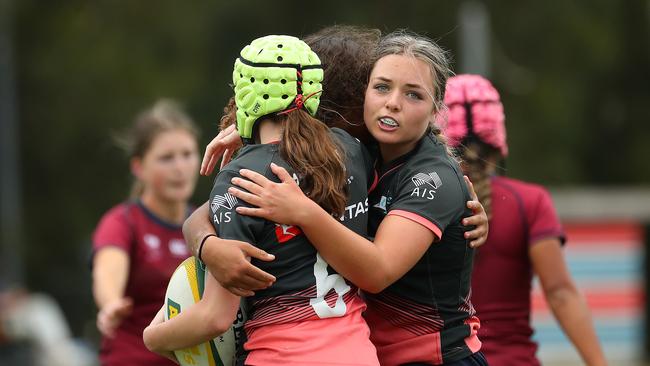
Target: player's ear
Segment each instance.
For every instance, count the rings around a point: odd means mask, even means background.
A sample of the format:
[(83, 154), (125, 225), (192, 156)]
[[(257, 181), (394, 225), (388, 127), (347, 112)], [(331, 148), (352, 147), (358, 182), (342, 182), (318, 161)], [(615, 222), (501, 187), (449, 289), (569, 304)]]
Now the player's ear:
[(130, 161), (130, 169), (132, 174), (139, 180), (142, 178), (142, 159), (139, 157), (132, 157)]

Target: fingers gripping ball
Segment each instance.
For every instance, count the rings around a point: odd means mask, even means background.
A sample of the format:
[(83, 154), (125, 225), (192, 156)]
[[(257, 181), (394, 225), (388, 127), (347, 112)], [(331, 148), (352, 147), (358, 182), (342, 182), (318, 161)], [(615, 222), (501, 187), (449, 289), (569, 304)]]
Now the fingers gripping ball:
[(237, 126), (240, 136), (245, 139), (251, 139), (255, 122), (261, 117), (277, 112), (281, 112), (293, 107), (300, 107), (299, 102), (304, 102), (303, 106), (311, 115), (315, 115), (320, 101), (320, 92), (322, 88), (323, 71), (318, 56), (311, 50), (307, 44), (295, 37), (271, 35), (254, 40), (241, 51), (240, 56), (235, 62), (233, 73), (233, 82), (235, 89), (235, 99), (237, 107)]
[[(240, 307), (235, 321), (230, 329), (223, 334), (207, 342), (185, 349), (173, 351), (181, 366), (229, 366), (234, 365), (236, 346), (242, 334), (245, 317), (244, 308)], [(169, 320), (199, 301), (203, 293), (206, 275), (211, 275), (201, 268), (197, 259), (190, 257), (180, 264), (171, 277), (165, 297), (165, 320)]]

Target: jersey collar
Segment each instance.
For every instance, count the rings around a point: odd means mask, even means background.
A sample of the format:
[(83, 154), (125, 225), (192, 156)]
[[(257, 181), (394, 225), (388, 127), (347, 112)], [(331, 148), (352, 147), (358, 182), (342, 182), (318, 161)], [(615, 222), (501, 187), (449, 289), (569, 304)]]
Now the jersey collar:
[(424, 139), (428, 138), (428, 133), (421, 138), (412, 150), (388, 162), (384, 162), (381, 156), (380, 148), (377, 148), (377, 159), (375, 162), (375, 168), (380, 176), (386, 175), (385, 174), (390, 171), (393, 170), (402, 165), (412, 157), (418, 153), (422, 144)]

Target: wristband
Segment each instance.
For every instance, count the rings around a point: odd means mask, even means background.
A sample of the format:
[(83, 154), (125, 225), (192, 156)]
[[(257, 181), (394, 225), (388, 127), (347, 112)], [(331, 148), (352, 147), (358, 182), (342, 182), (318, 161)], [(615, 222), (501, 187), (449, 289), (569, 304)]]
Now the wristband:
[(198, 259), (202, 262), (203, 262), (202, 257), (202, 251), (205, 243), (208, 238), (214, 236), (212, 237), (217, 237), (217, 235), (215, 234), (207, 234), (202, 240), (199, 247), (198, 254)]

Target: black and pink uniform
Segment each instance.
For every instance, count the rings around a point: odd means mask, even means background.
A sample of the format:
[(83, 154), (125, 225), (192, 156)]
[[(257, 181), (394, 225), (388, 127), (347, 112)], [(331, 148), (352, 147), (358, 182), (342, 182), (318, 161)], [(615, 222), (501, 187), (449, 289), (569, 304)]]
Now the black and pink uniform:
[[(274, 275), (277, 280), (272, 286), (246, 299), (248, 318), (245, 327), (244, 351), (238, 358), (238, 364), (269, 365), (305, 365), (310, 364), (333, 365), (378, 365), (376, 351), (369, 339), (369, 329), (361, 314), (366, 306), (358, 294), (358, 289), (335, 272), (323, 259), (298, 227), (281, 225), (259, 218), (236, 214), (235, 207), (247, 204), (238, 200), (227, 192), (233, 177), (237, 177), (241, 168), (253, 170), (276, 182), (278, 178), (269, 170), (271, 162), (283, 167), (299, 182), (301, 178), (279, 155), (279, 144), (256, 144), (243, 147), (238, 156), (217, 175), (210, 197), (210, 216), (220, 238), (246, 241), (276, 256), (275, 260), (268, 262), (253, 260), (254, 265)], [(341, 222), (355, 232), (365, 236), (367, 230), (368, 211), (367, 190), (373, 177), (371, 160), (358, 141), (340, 129), (331, 129), (346, 155), (346, 167), (348, 204), (340, 218)]]
[(374, 236), (382, 220), (389, 215), (397, 215), (418, 223), (432, 231), (439, 240), (433, 242), (420, 260), (401, 278), (378, 294), (366, 294), (367, 306), (365, 317), (371, 329), (371, 339), (377, 348), (380, 362), (384, 366), (412, 363), (438, 365), (457, 361), (470, 357), (482, 347), (477, 335), (480, 324), (470, 300), (470, 282), (474, 252), (464, 237), (465, 228), (460, 220), (473, 214), (466, 207), (466, 202), (471, 199), (458, 163), (446, 154), (446, 148), (433, 134), (427, 134), (419, 142), (415, 149), (394, 161), (386, 162), (379, 161), (376, 165), (379, 177), (376, 187), (369, 195), (370, 210), (369, 235)]

